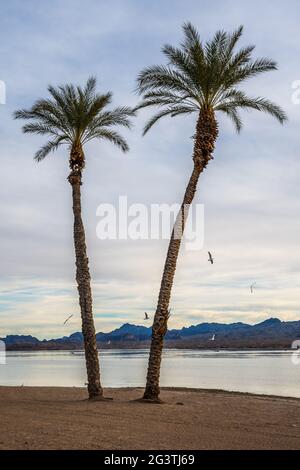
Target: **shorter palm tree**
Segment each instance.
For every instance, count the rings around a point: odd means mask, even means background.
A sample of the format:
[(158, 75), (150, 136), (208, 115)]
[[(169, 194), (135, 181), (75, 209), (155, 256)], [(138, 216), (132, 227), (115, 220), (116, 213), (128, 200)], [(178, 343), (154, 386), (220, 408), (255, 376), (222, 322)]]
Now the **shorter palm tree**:
[(152, 331), (152, 338), (146, 386), (144, 399), (158, 401), (160, 368), (164, 336), (166, 332), (169, 315), (169, 304), (181, 239), (189, 209), (195, 194), (199, 177), (212, 158), (218, 134), (217, 114), (222, 111), (232, 120), (237, 131), (241, 131), (242, 123), (239, 114), (239, 110), (255, 110), (267, 113), (283, 123), (287, 117), (278, 105), (264, 98), (250, 97), (243, 91), (239, 89), (239, 85), (251, 78), (266, 72), (278, 69), (276, 63), (268, 58), (252, 60), (253, 45), (236, 50), (237, 44), (242, 34), (243, 28), (239, 28), (232, 34), (219, 30), (210, 41), (203, 44), (197, 31), (189, 22), (183, 26), (184, 41), (180, 48), (169, 45), (164, 46), (163, 52), (168, 61), (168, 65), (156, 65), (145, 68), (138, 76), (138, 89), (143, 99), (137, 109), (149, 107), (158, 107), (158, 112), (145, 124), (144, 135), (162, 118), (168, 116), (172, 117), (194, 114), (196, 119), (193, 155), (193, 170), (185, 192), (180, 212), (177, 217), (170, 241), (164, 268)]
[(100, 94), (96, 93), (96, 78), (90, 77), (84, 87), (69, 85), (56, 87), (49, 86), (50, 99), (40, 99), (28, 110), (23, 109), (15, 112), (14, 118), (32, 121), (23, 126), (23, 132), (41, 135), (48, 135), (52, 138), (35, 153), (35, 160), (39, 162), (45, 158), (49, 153), (56, 150), (63, 144), (67, 145), (69, 153), (69, 165), (71, 170), (68, 179), (72, 187), (74, 223), (74, 239), (76, 263), (76, 277), (79, 295), (87, 372), (89, 398), (103, 398), (103, 390), (101, 386), (99, 362), (92, 308), (92, 301), (91, 282), (85, 237), (85, 232), (81, 214), (81, 196), (82, 174), (86, 161), (84, 150), (84, 145), (93, 139), (106, 140), (117, 146), (124, 152), (128, 151), (128, 146), (125, 140), (114, 128), (118, 126), (131, 127), (130, 117), (134, 115), (133, 109), (126, 107), (119, 107), (112, 110), (106, 109), (112, 98), (112, 93)]

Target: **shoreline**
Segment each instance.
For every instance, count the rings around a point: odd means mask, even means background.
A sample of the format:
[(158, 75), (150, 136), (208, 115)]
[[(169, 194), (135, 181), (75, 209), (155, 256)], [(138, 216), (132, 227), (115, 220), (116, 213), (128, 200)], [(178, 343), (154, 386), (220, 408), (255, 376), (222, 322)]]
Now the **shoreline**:
[(162, 388), (161, 397), (165, 404), (160, 405), (136, 402), (142, 395), (143, 388), (136, 387), (132, 388), (105, 389), (105, 396), (114, 398), (111, 402), (88, 402), (86, 389), (75, 387), (14, 387), (0, 386), (0, 449), (51, 449), (160, 450), (243, 449), (300, 449), (300, 398), (270, 396), (218, 390), (192, 389), (172, 387)]
[[(190, 387), (176, 387), (167, 386), (163, 387), (160, 387), (161, 392), (165, 392), (200, 393), (204, 393), (218, 395), (218, 394), (225, 395), (250, 396), (248, 397), (263, 398), (285, 400), (293, 400), (300, 401), (300, 397), (295, 397), (287, 395), (276, 395), (268, 394), (237, 391), (233, 390), (219, 389), (200, 388)], [(65, 387), (67, 386), (29, 385), (0, 385), (0, 394), (2, 389), (54, 389), (60, 390), (65, 389), (72, 390), (76, 389), (81, 390), (86, 390), (86, 386), (73, 386)], [(139, 391), (143, 393), (144, 387), (134, 386), (129, 386), (127, 387), (103, 387), (104, 391)]]
[[(263, 347), (265, 346), (257, 347), (218, 347), (214, 348), (204, 347), (186, 347), (166, 346), (163, 350), (171, 350), (186, 351), (190, 350), (197, 351), (220, 352), (225, 351), (240, 352), (238, 351), (245, 352), (257, 351), (268, 352), (294, 352), (298, 350), (296, 350), (290, 347), (289, 348), (276, 346), (272, 347)], [(53, 352), (63, 351), (68, 352), (84, 352), (84, 348), (69, 348), (47, 348), (40, 347), (32, 348), (10, 348), (9, 345), (6, 349), (7, 352), (48, 352), (46, 351)], [(134, 347), (131, 343), (131, 345), (127, 347), (118, 345), (115, 347), (98, 346), (99, 350), (99, 354), (101, 351), (128, 350), (138, 351), (143, 350), (150, 350), (150, 345), (143, 347), (138, 346)]]

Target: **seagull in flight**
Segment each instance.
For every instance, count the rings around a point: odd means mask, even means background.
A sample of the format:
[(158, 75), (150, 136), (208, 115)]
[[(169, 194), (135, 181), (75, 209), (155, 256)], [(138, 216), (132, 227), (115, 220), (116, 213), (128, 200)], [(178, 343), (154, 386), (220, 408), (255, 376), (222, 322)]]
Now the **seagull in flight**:
[(213, 266), (214, 262), (214, 258), (212, 256), (211, 252), (208, 252), (209, 258), (208, 260)]
[(65, 325), (74, 315), (72, 313), (64, 322), (63, 324)]
[(254, 291), (254, 287), (256, 284), (256, 282), (254, 282), (254, 283), (250, 285), (250, 290), (252, 294)]
[(147, 313), (148, 312), (144, 312), (145, 316), (144, 320), (149, 320), (149, 317)]

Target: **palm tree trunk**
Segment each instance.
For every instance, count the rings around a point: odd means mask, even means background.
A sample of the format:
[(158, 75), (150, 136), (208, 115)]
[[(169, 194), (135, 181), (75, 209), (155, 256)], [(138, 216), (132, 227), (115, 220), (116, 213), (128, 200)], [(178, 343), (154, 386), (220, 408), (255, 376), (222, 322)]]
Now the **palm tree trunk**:
[(218, 133), (218, 128), (213, 111), (206, 109), (201, 111), (197, 123), (193, 156), (194, 166), (193, 171), (186, 189), (181, 208), (177, 216), (172, 233), (165, 263), (161, 284), (156, 312), (154, 318), (152, 330), (152, 336), (148, 368), (146, 388), (143, 399), (155, 402), (160, 402), (159, 398), (160, 390), (159, 386), (160, 370), (164, 338), (167, 331), (167, 324), (169, 316), (169, 306), (171, 293), (181, 241), (190, 206), (194, 198), (200, 174), (206, 167), (210, 159), (211, 159)]
[(74, 222), (74, 239), (76, 262), (76, 278), (79, 295), (79, 302), (81, 311), (82, 327), (84, 342), (87, 373), (89, 399), (103, 397), (103, 390), (100, 381), (100, 372), (95, 330), (92, 308), (92, 304), (91, 281), (88, 263), (87, 252), (84, 227), (81, 215), (81, 170), (72, 170), (68, 179), (72, 187)]

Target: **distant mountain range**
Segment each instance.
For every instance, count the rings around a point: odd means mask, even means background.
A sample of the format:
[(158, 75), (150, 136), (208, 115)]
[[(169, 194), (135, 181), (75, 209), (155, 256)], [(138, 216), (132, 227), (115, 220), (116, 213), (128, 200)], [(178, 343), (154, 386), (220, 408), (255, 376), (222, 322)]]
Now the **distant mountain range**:
[[(165, 339), (165, 347), (170, 348), (220, 349), (225, 348), (241, 349), (252, 348), (289, 349), (294, 341), (300, 340), (300, 321), (283, 322), (276, 318), (272, 318), (255, 325), (240, 323), (225, 324), (217, 323), (204, 323), (183, 328), (178, 330), (174, 329), (167, 332)], [(151, 327), (133, 325), (128, 323), (108, 333), (96, 333), (98, 346), (103, 349), (124, 348), (149, 348), (151, 337)], [(32, 336), (16, 335), (9, 335), (2, 339), (5, 343), (8, 350), (43, 350), (66, 349), (83, 349), (83, 333), (77, 332), (69, 336), (48, 340), (40, 340)]]

